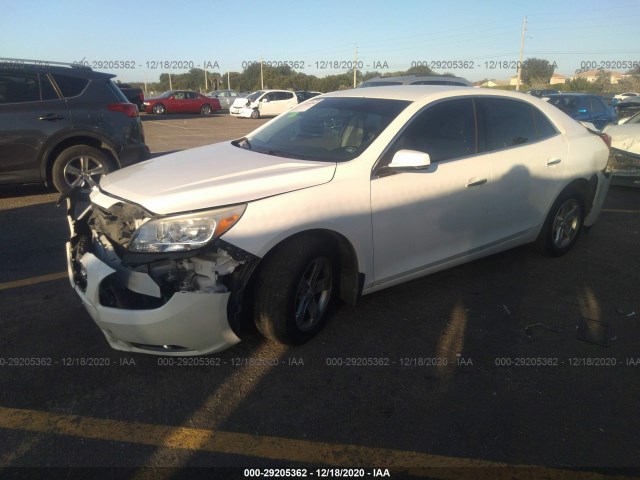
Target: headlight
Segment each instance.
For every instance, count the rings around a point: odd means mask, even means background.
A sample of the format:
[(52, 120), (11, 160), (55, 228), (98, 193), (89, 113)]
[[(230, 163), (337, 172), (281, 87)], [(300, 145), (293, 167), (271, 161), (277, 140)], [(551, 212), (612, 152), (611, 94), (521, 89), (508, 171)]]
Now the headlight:
[(212, 240), (219, 237), (227, 231), (240, 219), (246, 208), (246, 204), (226, 208), (174, 216), (151, 219), (136, 230), (129, 247), (131, 251), (152, 253), (161, 252), (174, 252), (194, 250), (203, 246)]

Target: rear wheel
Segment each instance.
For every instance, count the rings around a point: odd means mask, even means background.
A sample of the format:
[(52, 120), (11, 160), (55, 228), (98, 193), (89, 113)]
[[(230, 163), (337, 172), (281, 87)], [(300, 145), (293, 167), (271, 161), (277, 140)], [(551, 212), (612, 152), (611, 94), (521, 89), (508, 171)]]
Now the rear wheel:
[(303, 343), (315, 336), (325, 323), (332, 307), (338, 281), (336, 263), (330, 249), (322, 242), (315, 240), (300, 240), (294, 243), (286, 245), (267, 259), (258, 278), (254, 308), (254, 315), (257, 328), (266, 338), (287, 344), (298, 344)]
[(212, 109), (210, 105), (208, 104), (206, 104), (202, 106), (200, 112), (203, 115), (209, 115), (212, 113)]
[(542, 229), (536, 242), (538, 249), (552, 256), (561, 256), (568, 252), (576, 242), (583, 225), (584, 217), (584, 209), (580, 196), (574, 192), (568, 192), (561, 195), (552, 206)]
[(52, 180), (55, 187), (61, 192), (68, 192), (72, 187), (81, 186), (83, 192), (89, 192), (93, 186), (97, 185), (101, 176), (115, 170), (114, 164), (105, 152), (86, 145), (77, 145), (68, 148), (62, 151), (55, 160), (52, 167)]

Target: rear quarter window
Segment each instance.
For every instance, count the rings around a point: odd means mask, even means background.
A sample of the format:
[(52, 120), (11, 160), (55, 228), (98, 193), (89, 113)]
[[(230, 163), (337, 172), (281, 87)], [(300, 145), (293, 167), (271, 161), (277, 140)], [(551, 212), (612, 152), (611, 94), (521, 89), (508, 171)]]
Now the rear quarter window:
[(89, 83), (89, 80), (82, 78), (75, 77), (57, 73), (51, 73), (52, 76), (55, 82), (58, 86), (61, 92), (65, 98), (74, 97), (80, 95)]

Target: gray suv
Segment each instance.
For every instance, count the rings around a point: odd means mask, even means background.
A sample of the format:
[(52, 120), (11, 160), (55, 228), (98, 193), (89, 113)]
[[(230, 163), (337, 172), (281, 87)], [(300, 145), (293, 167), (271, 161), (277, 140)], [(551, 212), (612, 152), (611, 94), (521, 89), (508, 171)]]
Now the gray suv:
[(36, 183), (53, 184), (61, 193), (78, 186), (85, 190), (98, 182), (101, 175), (147, 158), (149, 153), (137, 107), (129, 102), (112, 80), (115, 75), (97, 72), (89, 68), (57, 63), (0, 59), (0, 184), (13, 183)]

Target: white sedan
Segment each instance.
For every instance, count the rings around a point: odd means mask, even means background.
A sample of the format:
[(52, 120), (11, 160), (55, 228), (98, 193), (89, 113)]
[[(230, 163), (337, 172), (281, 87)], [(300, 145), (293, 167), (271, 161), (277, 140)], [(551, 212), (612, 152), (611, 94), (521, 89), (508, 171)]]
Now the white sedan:
[[(434, 86), (398, 86), (341, 91), (310, 99), (243, 138), (164, 156), (107, 175), (91, 195), (91, 207), (70, 218), (71, 238), (67, 246), (70, 281), (85, 307), (114, 349), (165, 355), (198, 355), (220, 351), (236, 343), (253, 323), (266, 338), (290, 344), (308, 341), (323, 327), (336, 300), (355, 303), (360, 296), (530, 242), (552, 256), (563, 255), (575, 244), (582, 227), (595, 223), (610, 183), (605, 171), (609, 149), (601, 137), (594, 134), (551, 105), (528, 95), (490, 90)], [(69, 212), (76, 210), (71, 199)]]

